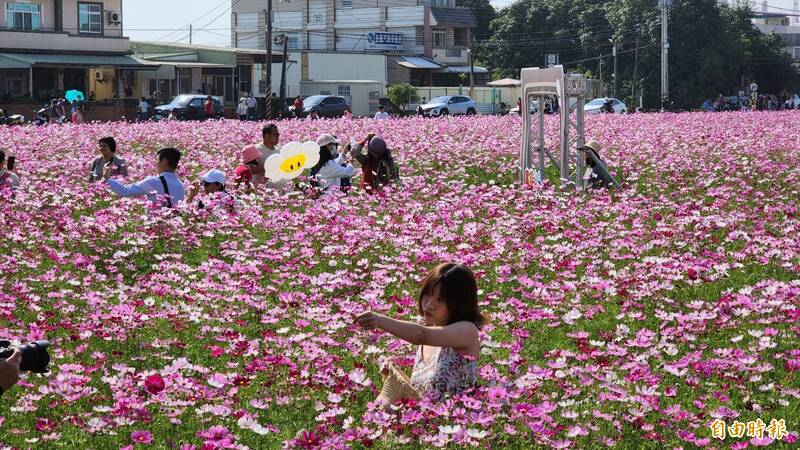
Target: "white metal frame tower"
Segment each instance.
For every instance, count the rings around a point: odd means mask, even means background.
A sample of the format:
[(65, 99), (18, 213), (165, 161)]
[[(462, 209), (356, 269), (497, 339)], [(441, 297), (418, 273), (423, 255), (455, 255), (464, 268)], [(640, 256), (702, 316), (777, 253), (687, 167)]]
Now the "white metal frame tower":
[[(562, 188), (572, 183), (579, 189), (585, 188), (584, 172), (585, 114), (584, 108), (587, 86), (586, 77), (581, 74), (565, 74), (561, 65), (546, 69), (526, 68), (521, 71), (521, 95), (522, 99), (523, 135), (520, 157), (520, 172), (519, 179), (521, 185), (544, 182), (547, 158), (559, 169)], [(544, 106), (546, 99), (551, 96), (558, 98), (560, 115), (559, 140), (559, 152), (556, 158), (548, 149), (545, 141), (544, 118)], [(537, 103), (536, 113), (532, 114), (530, 104), (534, 99)]]

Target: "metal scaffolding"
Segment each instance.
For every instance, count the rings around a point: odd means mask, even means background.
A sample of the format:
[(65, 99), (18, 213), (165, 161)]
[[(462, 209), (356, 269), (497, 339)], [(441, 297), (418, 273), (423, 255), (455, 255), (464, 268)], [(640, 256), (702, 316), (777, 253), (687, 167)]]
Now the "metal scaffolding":
[[(574, 186), (578, 189), (585, 189), (584, 171), (585, 161), (584, 107), (587, 90), (587, 80), (583, 74), (564, 74), (562, 65), (546, 69), (532, 68), (523, 69), (521, 75), (522, 112), (523, 120), (523, 141), (520, 153), (520, 184), (542, 183), (545, 178), (546, 156), (559, 170), (562, 187)], [(544, 117), (544, 103), (550, 96), (558, 99), (560, 116), (558, 159), (549, 151), (545, 140)], [(536, 110), (531, 113), (531, 104), (535, 100)]]

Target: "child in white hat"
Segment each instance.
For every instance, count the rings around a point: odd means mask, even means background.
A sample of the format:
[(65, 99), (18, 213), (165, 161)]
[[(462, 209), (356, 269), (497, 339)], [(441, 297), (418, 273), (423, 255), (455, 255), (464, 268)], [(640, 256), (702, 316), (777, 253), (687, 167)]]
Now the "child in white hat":
[(206, 205), (203, 201), (198, 201), (197, 206), (200, 210), (207, 208), (214, 212), (225, 212), (229, 213), (233, 212), (235, 205), (235, 199), (225, 190), (226, 182), (225, 174), (221, 171), (216, 169), (212, 169), (202, 176), (199, 182), (192, 186), (189, 195), (187, 199), (188, 203), (192, 203), (202, 187), (204, 192), (208, 197)]

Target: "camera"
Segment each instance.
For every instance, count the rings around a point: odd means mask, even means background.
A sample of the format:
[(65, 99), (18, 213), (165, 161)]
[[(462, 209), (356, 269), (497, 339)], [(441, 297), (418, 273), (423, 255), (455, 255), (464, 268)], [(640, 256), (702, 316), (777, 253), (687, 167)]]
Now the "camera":
[[(44, 373), (48, 372), (47, 367), (50, 361), (50, 356), (47, 350), (51, 343), (47, 340), (39, 340), (17, 347), (20, 351), (22, 356), (20, 366), (20, 372)], [(13, 353), (14, 349), (11, 345), (11, 342), (6, 340), (0, 340), (0, 359), (8, 359)]]

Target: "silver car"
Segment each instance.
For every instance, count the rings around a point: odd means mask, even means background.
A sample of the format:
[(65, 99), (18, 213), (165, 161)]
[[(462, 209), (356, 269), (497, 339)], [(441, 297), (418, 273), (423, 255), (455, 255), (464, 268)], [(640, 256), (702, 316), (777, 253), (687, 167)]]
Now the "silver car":
[(455, 96), (442, 96), (431, 99), (428, 103), (421, 105), (424, 115), (436, 117), (451, 115), (473, 115), (477, 114), (477, 105), (475, 101), (468, 96), (457, 95)]

